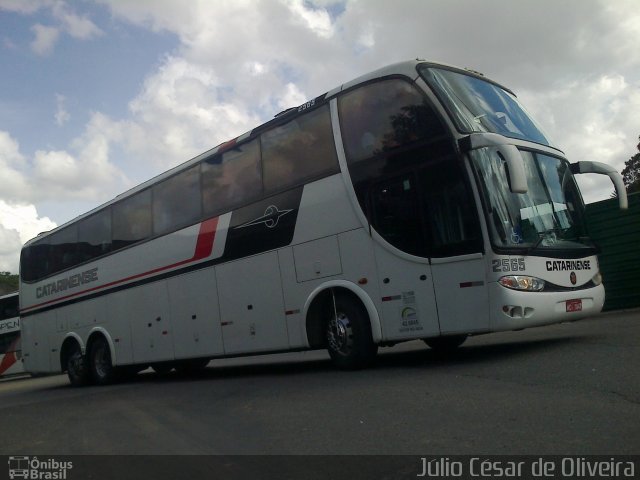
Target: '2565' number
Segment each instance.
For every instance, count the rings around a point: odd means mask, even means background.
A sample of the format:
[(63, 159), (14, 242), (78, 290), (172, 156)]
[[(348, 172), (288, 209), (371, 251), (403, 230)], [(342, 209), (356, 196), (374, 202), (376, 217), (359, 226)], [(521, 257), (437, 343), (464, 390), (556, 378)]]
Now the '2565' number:
[(298, 107), (297, 111), (300, 112), (312, 107), (315, 105), (315, 99), (313, 99)]
[(513, 258), (511, 259), (496, 259), (492, 260), (492, 267), (493, 272), (508, 272), (525, 271), (525, 258)]

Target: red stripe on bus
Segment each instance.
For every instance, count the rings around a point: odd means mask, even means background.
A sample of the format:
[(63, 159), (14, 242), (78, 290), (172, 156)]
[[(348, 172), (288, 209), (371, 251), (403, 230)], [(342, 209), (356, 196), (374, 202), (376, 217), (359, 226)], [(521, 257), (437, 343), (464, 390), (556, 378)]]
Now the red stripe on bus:
[(16, 352), (11, 351), (6, 353), (3, 357), (1, 362), (0, 363), (0, 375), (4, 374), (10, 367), (16, 363), (17, 359), (15, 353)]
[(190, 261), (198, 260), (210, 256), (212, 252), (218, 221), (218, 217), (204, 221), (201, 225), (196, 245), (194, 256)]
[(70, 294), (56, 299), (51, 300), (22, 309), (21, 311), (25, 312), (40, 307), (75, 297), (84, 294), (110, 287), (143, 277), (191, 263), (206, 258), (212, 253), (218, 222), (218, 217), (201, 222), (193, 257), (176, 263), (156, 268), (152, 270), (88, 289)]
[(218, 149), (215, 154), (219, 154), (223, 153), (231, 148), (236, 145), (237, 139), (233, 139), (219, 145)]

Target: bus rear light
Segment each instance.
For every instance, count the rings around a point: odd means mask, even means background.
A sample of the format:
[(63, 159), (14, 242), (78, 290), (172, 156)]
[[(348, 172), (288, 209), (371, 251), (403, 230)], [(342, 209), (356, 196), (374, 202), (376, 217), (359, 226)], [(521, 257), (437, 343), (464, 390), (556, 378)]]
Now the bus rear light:
[(498, 282), (503, 286), (511, 289), (527, 291), (543, 291), (545, 284), (544, 280), (535, 277), (516, 275), (510, 275), (499, 278)]

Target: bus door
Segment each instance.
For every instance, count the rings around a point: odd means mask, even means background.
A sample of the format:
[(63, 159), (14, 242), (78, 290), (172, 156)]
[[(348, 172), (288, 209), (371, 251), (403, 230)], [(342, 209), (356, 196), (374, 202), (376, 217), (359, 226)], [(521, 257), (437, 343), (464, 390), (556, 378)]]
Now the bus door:
[(419, 191), (417, 187), (417, 177), (413, 171), (377, 182), (370, 188), (369, 195), (370, 220), (376, 232), (401, 252), (395, 252), (375, 241), (375, 253), (378, 272), (378, 280), (382, 298), (383, 336), (387, 340), (435, 336), (439, 334), (438, 316), (435, 301), (432, 272), (426, 254), (427, 250), (425, 225), (422, 219)]
[(429, 254), (441, 334), (448, 334), (487, 331), (489, 327), (488, 289), (486, 279), (486, 265), (483, 253), (482, 237), (477, 211), (469, 186), (466, 182), (462, 168), (455, 161), (441, 161), (427, 166), (419, 172), (419, 184), (421, 188), (421, 200), (428, 232)]
[(392, 339), (423, 337), (489, 330), (488, 294), (481, 234), (476, 208), (462, 170), (452, 158), (445, 158), (425, 163), (417, 169), (387, 178), (374, 184), (369, 193), (369, 209), (372, 226), (387, 242), (410, 256), (392, 252), (381, 246), (375, 247), (382, 297), (385, 338)]

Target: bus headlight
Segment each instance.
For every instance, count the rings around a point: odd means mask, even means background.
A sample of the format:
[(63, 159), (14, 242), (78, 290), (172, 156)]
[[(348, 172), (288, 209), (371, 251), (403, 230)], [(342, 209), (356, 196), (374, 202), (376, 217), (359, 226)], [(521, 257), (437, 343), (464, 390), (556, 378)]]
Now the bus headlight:
[(592, 279), (592, 281), (595, 286), (600, 286), (598, 285), (602, 284), (602, 276), (600, 272), (598, 272)]
[(501, 277), (498, 281), (502, 286), (516, 290), (533, 291), (543, 291), (545, 284), (544, 280), (535, 277), (516, 275), (507, 276)]

